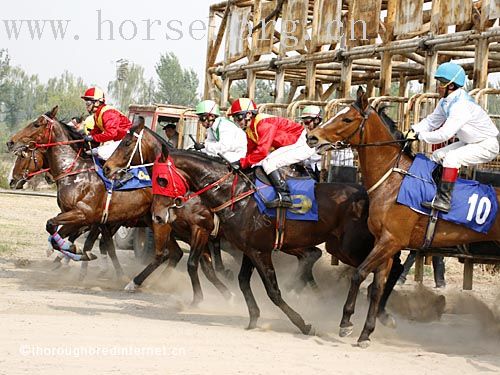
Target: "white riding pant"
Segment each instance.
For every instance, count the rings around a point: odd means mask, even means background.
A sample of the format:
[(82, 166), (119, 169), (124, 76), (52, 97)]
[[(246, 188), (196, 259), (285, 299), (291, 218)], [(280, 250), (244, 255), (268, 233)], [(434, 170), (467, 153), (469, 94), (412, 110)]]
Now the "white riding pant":
[(305, 129), (294, 144), (282, 147), (272, 152), (260, 163), (267, 175), (281, 167), (290, 165), (308, 159), (315, 154), (315, 149), (307, 146), (306, 132)]
[(494, 159), (498, 155), (499, 149), (499, 144), (497, 138), (489, 138), (480, 142), (467, 144), (461, 141), (456, 142), (437, 150), (432, 154), (431, 159), (447, 168), (459, 168), (462, 166), (469, 166), (488, 162)]
[(97, 153), (99, 158), (103, 160), (108, 160), (120, 143), (120, 141), (110, 141), (103, 143), (101, 146), (97, 147)]

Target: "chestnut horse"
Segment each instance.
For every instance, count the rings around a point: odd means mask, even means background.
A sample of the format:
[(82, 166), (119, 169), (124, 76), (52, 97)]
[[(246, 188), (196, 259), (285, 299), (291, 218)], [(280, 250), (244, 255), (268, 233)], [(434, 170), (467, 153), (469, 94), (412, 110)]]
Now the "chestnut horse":
[[(326, 242), (326, 249), (335, 254), (344, 253), (342, 259), (351, 264), (359, 264), (373, 247), (373, 239), (366, 224), (368, 204), (366, 193), (361, 186), (337, 184), (317, 184), (316, 189), (320, 217), (319, 222), (287, 220), (283, 246), (281, 250), (290, 254)], [(284, 301), (279, 289), (271, 256), (274, 248), (275, 220), (264, 216), (259, 211), (253, 198), (248, 197), (235, 201), (233, 210), (230, 204), (218, 212), (225, 237), (244, 253), (243, 259), (238, 279), (248, 307), (250, 318), (248, 329), (256, 327), (260, 312), (251, 289), (250, 280), (253, 270), (257, 269), (270, 298), (304, 334), (310, 333), (311, 326), (305, 323), (301, 316)], [(170, 154), (180, 172), (185, 177), (193, 191), (205, 191), (200, 196), (203, 203), (208, 207), (215, 208), (230, 202), (233, 195), (237, 197), (251, 188), (243, 179), (235, 181), (224, 162), (218, 158), (214, 158), (198, 152), (171, 150)], [(114, 153), (104, 165), (104, 172), (109, 177), (122, 174), (125, 168), (130, 166), (127, 162), (139, 159), (135, 151), (141, 152), (140, 159), (144, 161), (155, 160), (160, 151), (165, 159), (169, 152), (164, 140), (149, 129), (139, 124), (131, 129)], [(154, 215), (165, 216), (165, 208), (172, 208), (175, 200), (165, 197), (155, 197)], [(402, 267), (395, 274), (394, 282), (399, 277)], [(208, 185), (214, 186), (207, 190)]]
[[(112, 236), (119, 226), (125, 223), (141, 221), (151, 226), (151, 222), (149, 213), (152, 199), (151, 188), (123, 192), (119, 191), (113, 192), (112, 202), (110, 206), (107, 225), (101, 225), (101, 220), (106, 200), (107, 192), (102, 181), (93, 170), (94, 165), (91, 160), (82, 158), (81, 150), (75, 151), (83, 137), (71, 128), (56, 120), (57, 106), (52, 111), (38, 118), (12, 137), (8, 144), (9, 149), (17, 153), (35, 148), (46, 149), (45, 156), (51, 173), (55, 178), (58, 188), (58, 204), (63, 212), (48, 221), (47, 226), (53, 228), (60, 224), (64, 226), (58, 231), (62, 238), (91, 225), (100, 225), (100, 229), (113, 228)], [(162, 254), (163, 261), (168, 260), (170, 266), (175, 267), (184, 253), (170, 236), (172, 227), (168, 224), (162, 224), (152, 223), (154, 231), (156, 254)], [(209, 262), (203, 269), (207, 277), (223, 295), (229, 298), (230, 294), (227, 288), (216, 276), (209, 257), (202, 258), (203, 262)], [(114, 266), (120, 271), (119, 277), (122, 278), (123, 272), (116, 257), (114, 246), (108, 248)], [(148, 266), (141, 274), (141, 283), (150, 272)], [(91, 246), (83, 249), (84, 256), (91, 250)], [(168, 244), (168, 253), (163, 252)]]
[[(394, 254), (405, 248), (418, 248), (422, 247), (429, 216), (420, 214), (403, 205), (395, 202), (404, 176), (391, 170), (395, 165), (404, 170), (408, 170), (412, 163), (412, 157), (402, 152), (402, 144), (401, 133), (389, 126), (374, 109), (370, 107), (365, 93), (360, 86), (357, 95), (357, 101), (329, 121), (308, 134), (308, 144), (321, 153), (332, 148), (351, 146), (358, 150), (363, 183), (370, 192), (370, 212), (368, 222), (370, 230), (375, 237), (375, 246), (363, 263), (358, 267), (352, 278), (350, 291), (344, 309), (341, 327), (342, 334), (350, 334), (352, 330), (351, 316), (354, 312), (356, 298), (360, 285), (370, 273), (374, 272), (374, 285), (370, 294), (370, 305), (365, 325), (358, 341), (361, 347), (369, 345), (370, 334), (374, 331), (378, 306), (387, 276), (392, 264)], [(500, 240), (500, 222), (498, 218), (488, 234), (481, 234), (459, 225), (442, 220), (438, 221), (433, 243), (434, 247), (450, 247), (467, 243), (496, 240)]]

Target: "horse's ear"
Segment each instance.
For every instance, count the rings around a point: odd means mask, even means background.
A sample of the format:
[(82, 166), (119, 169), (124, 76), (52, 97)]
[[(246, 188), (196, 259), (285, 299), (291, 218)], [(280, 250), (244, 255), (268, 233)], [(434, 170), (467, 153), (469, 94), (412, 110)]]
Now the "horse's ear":
[(368, 108), (369, 104), (368, 99), (366, 93), (361, 86), (359, 86), (357, 92), (357, 99), (356, 103), (360, 109), (364, 111)]
[(51, 119), (55, 119), (58, 111), (58, 106), (56, 106), (50, 111), (49, 116)]
[(162, 144), (162, 150), (160, 154), (159, 161), (159, 162), (163, 163), (167, 161), (169, 154), (169, 153), (168, 149), (166, 145)]

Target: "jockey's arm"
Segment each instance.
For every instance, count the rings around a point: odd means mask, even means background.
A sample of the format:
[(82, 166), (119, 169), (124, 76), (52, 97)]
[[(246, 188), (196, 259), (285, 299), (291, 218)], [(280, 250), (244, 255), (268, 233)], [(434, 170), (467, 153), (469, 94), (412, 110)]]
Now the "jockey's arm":
[(446, 120), (446, 115), (439, 103), (436, 107), (432, 113), (422, 120), (417, 124), (413, 125), (412, 128), (415, 132), (419, 134), (423, 132), (429, 132), (439, 128)]
[[(218, 129), (219, 133), (219, 141), (207, 140), (205, 143), (205, 148), (208, 153), (214, 155), (220, 154), (224, 155), (229, 152), (237, 151), (242, 146), (238, 144), (238, 138), (235, 133), (234, 129), (232, 129), (232, 125), (225, 124), (220, 124)], [(237, 130), (236, 126), (233, 127)], [(244, 146), (246, 147), (246, 143)]]
[(241, 166), (243, 168), (248, 168), (255, 164), (259, 163), (261, 161), (268, 155), (270, 150), (277, 130), (277, 126), (270, 121), (266, 121), (267, 119), (261, 121), (258, 125), (258, 142), (254, 148), (247, 153), (246, 157), (240, 160)]
[[(119, 127), (120, 121), (120, 117), (118, 113), (114, 111), (110, 110), (103, 114), (104, 132), (92, 134), (95, 141), (101, 143), (113, 140), (117, 135)], [(100, 131), (96, 125), (93, 130), (96, 131)]]
[(451, 108), (449, 117), (445, 122), (439, 129), (432, 131), (427, 131), (419, 132), (419, 139), (426, 142), (430, 144), (439, 144), (447, 141), (456, 135), (459, 130), (471, 119), (471, 114), (467, 106), (462, 106), (456, 105)]

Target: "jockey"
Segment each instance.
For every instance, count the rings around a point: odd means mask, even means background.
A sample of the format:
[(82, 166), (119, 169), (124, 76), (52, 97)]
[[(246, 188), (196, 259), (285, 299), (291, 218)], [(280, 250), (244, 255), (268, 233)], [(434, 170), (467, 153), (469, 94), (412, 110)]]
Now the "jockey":
[(196, 113), (199, 119), (199, 122), (207, 131), (205, 143), (194, 143), (195, 150), (201, 150), (211, 156), (218, 156), (219, 153), (231, 162), (235, 162), (245, 157), (247, 148), (247, 141), (245, 132), (231, 121), (220, 116), (220, 110), (218, 105), (212, 100), (206, 100), (199, 103), (196, 108)]
[[(310, 106), (306, 106), (302, 111), (300, 118), (300, 122), (304, 127), (307, 131), (311, 131), (315, 129), (323, 120), (321, 108), (317, 106), (312, 105)], [(316, 181), (319, 181), (320, 174), (321, 168), (321, 155), (315, 152), (310, 158), (304, 161), (306, 168)]]
[(85, 100), (87, 110), (94, 118), (95, 126), (84, 139), (87, 142), (96, 142), (102, 144), (96, 150), (97, 155), (103, 160), (107, 160), (118, 146), (121, 140), (128, 132), (132, 124), (126, 116), (116, 109), (105, 104), (104, 92), (100, 89), (96, 87), (92, 87), (87, 89), (81, 98)]
[(280, 175), (278, 168), (290, 165), (308, 159), (314, 154), (314, 150), (306, 144), (306, 131), (302, 125), (288, 119), (264, 114), (257, 114), (257, 106), (251, 99), (241, 98), (233, 102), (228, 115), (232, 116), (236, 124), (247, 132), (247, 154), (236, 163), (235, 167), (247, 168), (261, 164), (277, 192), (277, 198), (265, 205), (270, 208), (283, 207), (291, 207), (293, 203), (290, 194), (286, 181)]
[(431, 144), (440, 144), (457, 136), (458, 141), (435, 151), (431, 158), (443, 166), (442, 174), (435, 198), (430, 202), (423, 202), (422, 206), (449, 213), (451, 206), (451, 197), (460, 167), (479, 164), (491, 161), (496, 157), (499, 151), (499, 144), (497, 138), (499, 131), (484, 109), (473, 100), (462, 87), (465, 85), (466, 75), (462, 67), (454, 63), (444, 63), (439, 66), (434, 77), (438, 80), (438, 89), (441, 98), (434, 112), (417, 124), (412, 126), (415, 138)]

